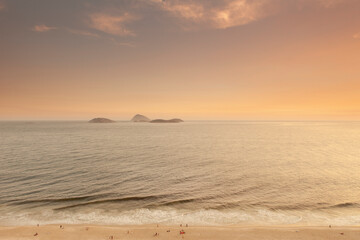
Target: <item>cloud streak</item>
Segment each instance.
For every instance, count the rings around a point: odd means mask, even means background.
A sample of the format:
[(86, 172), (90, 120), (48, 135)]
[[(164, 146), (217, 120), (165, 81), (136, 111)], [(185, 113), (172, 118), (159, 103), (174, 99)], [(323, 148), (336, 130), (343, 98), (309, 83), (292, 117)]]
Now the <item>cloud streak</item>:
[[(224, 29), (237, 26), (245, 25), (259, 20), (272, 15), (285, 8), (283, 6), (289, 6), (289, 0), (207, 0), (151, 0), (151, 2), (174, 17), (193, 25), (196, 24), (213, 28)], [(345, 0), (294, 0), (291, 4), (296, 4), (299, 6), (320, 6), (326, 8), (336, 7), (338, 5), (345, 2)]]
[(113, 37), (107, 36), (103, 34), (99, 34), (95, 33), (85, 30), (73, 29), (69, 28), (65, 30), (72, 34), (88, 37), (95, 39), (103, 39), (112, 43), (113, 45), (118, 46), (135, 47), (135, 44), (128, 42), (121, 41)]
[(175, 1), (169, 2), (171, 1), (159, 1), (155, 0), (154, 2), (158, 3), (162, 9), (178, 17), (179, 17), (190, 20), (196, 21), (201, 20), (204, 16), (204, 6), (200, 3), (193, 2)]
[(99, 31), (109, 34), (119, 36), (135, 36), (135, 33), (127, 28), (126, 24), (133, 21), (137, 19), (136, 17), (129, 13), (125, 13), (121, 15), (111, 15), (103, 13), (96, 13), (90, 15), (90, 27)]
[(355, 34), (353, 36), (354, 39), (360, 39), (360, 32)]
[(216, 28), (220, 28), (222, 29), (247, 24), (265, 17), (265, 13), (261, 11), (262, 8), (265, 3), (264, 1), (256, 1), (250, 2), (246, 0), (237, 0), (230, 2), (222, 8), (214, 10), (213, 15), (211, 19), (213, 24)]
[(41, 24), (39, 25), (35, 25), (32, 29), (33, 31), (38, 32), (46, 32), (56, 29), (56, 27), (52, 27), (44, 25), (45, 24)]
[[(115, 38), (133, 36), (137, 34), (129, 27), (132, 23), (140, 19), (139, 15), (145, 17), (149, 7), (158, 10), (162, 11), (167, 15), (172, 17), (186, 30), (193, 30), (205, 28), (225, 29), (249, 24), (289, 9), (294, 6), (300, 6), (299, 11), (306, 7), (318, 7), (327, 8), (334, 7), (346, 1), (354, 1), (352, 0), (295, 0), (290, 3), (286, 0), (140, 0), (135, 4), (131, 3), (123, 5), (113, 5), (110, 7), (100, 9), (96, 7), (86, 14), (85, 24), (87, 25), (87, 29), (64, 28), (70, 33), (95, 38)], [(53, 30), (58, 28), (43, 24), (36, 25), (31, 29), (36, 32), (45, 32)], [(0, 6), (5, 7), (2, 1), (0, 0)], [(120, 45), (133, 45), (127, 43), (123, 44), (122, 41)]]
[(258, 20), (268, 15), (263, 9), (266, 4), (271, 2), (271, 0), (259, 0), (255, 1), (251, 0), (235, 0), (213, 1), (206, 1), (198, 0), (200, 1), (184, 0), (170, 0), (166, 1), (162, 0), (152, 0), (152, 2), (156, 4), (165, 11), (178, 18), (189, 21), (193, 23), (204, 25), (213, 28), (225, 29), (250, 23)]

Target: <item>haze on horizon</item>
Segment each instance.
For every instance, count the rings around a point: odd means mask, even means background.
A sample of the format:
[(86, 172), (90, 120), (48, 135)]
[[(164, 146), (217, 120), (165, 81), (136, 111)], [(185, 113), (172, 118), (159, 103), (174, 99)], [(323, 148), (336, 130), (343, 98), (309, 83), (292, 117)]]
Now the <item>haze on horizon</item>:
[(0, 120), (45, 119), (90, 119), (94, 117), (108, 117), (115, 120), (130, 119), (136, 112), (150, 117), (165, 118), (179, 117), (183, 119), (262, 120), (360, 120), (360, 1), (353, 0), (142, 0), (104, 1), (0, 0)]

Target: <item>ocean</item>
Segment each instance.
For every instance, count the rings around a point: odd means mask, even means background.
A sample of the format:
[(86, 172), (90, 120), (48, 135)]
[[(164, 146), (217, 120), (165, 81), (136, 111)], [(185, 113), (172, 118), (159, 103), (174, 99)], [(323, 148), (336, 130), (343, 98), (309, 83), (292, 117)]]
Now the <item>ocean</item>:
[(36, 122), (0, 122), (0, 225), (17, 225), (66, 223), (117, 224), (127, 225), (153, 224), (232, 225), (287, 225), (291, 224), (312, 225), (351, 225), (360, 224), (360, 122), (217, 122), (195, 121), (176, 124), (166, 123), (161, 124), (122, 122), (107, 124), (93, 124), (85, 122)]

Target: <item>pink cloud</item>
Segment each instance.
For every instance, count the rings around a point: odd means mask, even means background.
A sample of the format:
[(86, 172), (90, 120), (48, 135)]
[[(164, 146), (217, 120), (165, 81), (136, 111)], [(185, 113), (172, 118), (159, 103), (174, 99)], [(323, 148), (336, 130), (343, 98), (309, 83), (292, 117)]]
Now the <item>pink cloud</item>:
[(91, 27), (99, 31), (101, 31), (112, 35), (123, 36), (134, 36), (135, 34), (125, 26), (128, 23), (137, 19), (137, 18), (132, 15), (128, 13), (125, 13), (121, 15), (112, 15), (101, 13), (98, 13), (90, 15), (90, 27)]
[(151, 0), (149, 1), (175, 17), (189, 22), (193, 27), (195, 23), (202, 26), (214, 28), (224, 29), (237, 26), (245, 25), (272, 15), (284, 10), (290, 1), (297, 4), (300, 10), (306, 6), (315, 7), (320, 7), (328, 8), (335, 7), (342, 3), (353, 1), (356, 0), (218, 0), (214, 1), (206, 0)]
[(217, 28), (228, 28), (230, 27), (244, 25), (262, 18), (267, 14), (261, 11), (264, 1), (256, 1), (250, 2), (246, 0), (236, 0), (230, 2), (226, 5), (218, 9), (214, 9), (211, 18), (212, 24)]
[(50, 27), (43, 24), (39, 25), (35, 25), (32, 29), (33, 31), (38, 32), (45, 32), (56, 29), (56, 27)]
[(271, 0), (259, 0), (255, 1), (243, 0), (237, 0), (219, 1), (215, 4), (210, 1), (206, 1), (176, 0), (170, 1), (156, 0), (152, 0), (152, 2), (160, 6), (164, 10), (179, 18), (209, 26), (215, 28), (220, 28), (222, 29), (246, 24), (260, 19), (267, 15), (262, 9), (263, 5), (266, 3), (271, 3)]
[(161, 7), (166, 11), (178, 16), (179, 17), (191, 20), (201, 20), (204, 16), (204, 6), (200, 3), (195, 3), (189, 2), (191, 3), (173, 1), (173, 2), (156, 1), (159, 3), (161, 3)]

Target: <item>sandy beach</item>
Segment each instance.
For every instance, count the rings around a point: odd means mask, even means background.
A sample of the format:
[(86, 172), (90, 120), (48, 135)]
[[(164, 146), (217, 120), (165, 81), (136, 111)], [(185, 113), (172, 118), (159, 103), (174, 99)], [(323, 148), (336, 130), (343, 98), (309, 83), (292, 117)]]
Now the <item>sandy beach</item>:
[[(341, 239), (360, 239), (360, 227), (320, 227), (298, 226), (202, 226), (166, 226), (158, 225), (120, 226), (94, 225), (61, 225), (47, 225), (41, 226), (4, 226), (0, 227), (0, 239), (5, 240), (50, 239), (54, 240), (61, 239), (90, 239), (149, 239), (187, 239), (192, 240), (229, 239), (240, 239), (253, 240), (266, 239), (270, 240), (291, 239), (318, 240), (322, 239), (326, 240)], [(179, 234), (182, 229), (185, 234)]]

